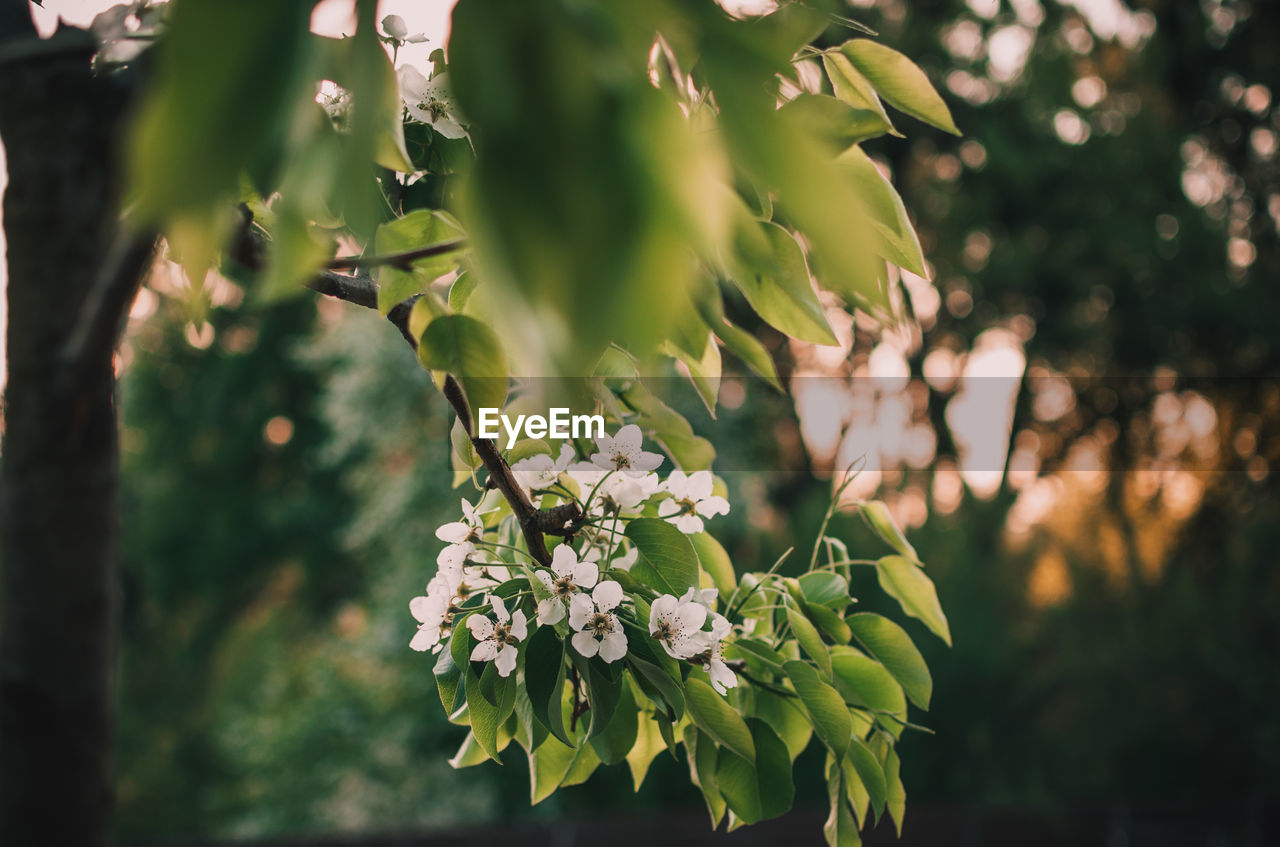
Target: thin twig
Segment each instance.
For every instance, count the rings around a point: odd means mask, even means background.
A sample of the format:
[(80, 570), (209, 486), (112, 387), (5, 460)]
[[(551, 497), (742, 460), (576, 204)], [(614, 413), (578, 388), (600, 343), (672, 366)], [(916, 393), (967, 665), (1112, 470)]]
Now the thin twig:
[(466, 239), (462, 238), (405, 251), (389, 254), (362, 256), (336, 257), (328, 262), (326, 268), (333, 270), (347, 269), (355, 270), (386, 266), (407, 270), (417, 261), (442, 255), (462, 249), (468, 245)]

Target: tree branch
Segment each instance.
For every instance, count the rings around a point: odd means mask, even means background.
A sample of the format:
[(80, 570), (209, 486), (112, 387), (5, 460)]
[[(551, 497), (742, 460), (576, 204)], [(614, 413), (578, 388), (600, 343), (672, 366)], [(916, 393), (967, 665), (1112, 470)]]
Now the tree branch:
[(413, 262), (446, 254), (464, 248), (467, 244), (466, 239), (459, 239), (401, 252), (381, 255), (363, 256), (337, 257), (329, 261), (326, 266), (330, 270), (345, 269), (356, 270), (381, 266), (389, 266), (407, 270), (412, 266)]

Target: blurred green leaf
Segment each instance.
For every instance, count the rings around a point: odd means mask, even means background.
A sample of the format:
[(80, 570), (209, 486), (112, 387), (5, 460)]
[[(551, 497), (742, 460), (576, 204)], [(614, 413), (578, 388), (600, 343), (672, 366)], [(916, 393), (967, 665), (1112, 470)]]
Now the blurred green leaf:
[(896, 108), (931, 125), (957, 136), (961, 134), (955, 125), (948, 108), (922, 70), (906, 56), (878, 42), (867, 39), (854, 39), (844, 43), (841, 48), (844, 55), (872, 84), (883, 98)]

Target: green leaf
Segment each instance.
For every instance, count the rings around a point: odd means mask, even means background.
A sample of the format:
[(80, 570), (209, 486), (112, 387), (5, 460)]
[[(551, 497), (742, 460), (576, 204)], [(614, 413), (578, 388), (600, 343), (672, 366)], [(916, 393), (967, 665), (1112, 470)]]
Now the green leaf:
[(658, 699), (656, 704), (666, 708), (672, 721), (677, 721), (684, 715), (685, 701), (679, 683), (659, 666), (637, 656), (634, 650), (629, 651), (626, 660), (635, 675), (636, 682), (651, 699)]
[(585, 687), (587, 699), (591, 709), (586, 713), (590, 719), (588, 737), (593, 738), (606, 730), (613, 719), (619, 701), (622, 696), (623, 678), (621, 667), (609, 664), (598, 658), (586, 659), (573, 650), (566, 650), (578, 671), (580, 680)]
[(843, 768), (838, 760), (828, 754), (826, 769), (827, 786), (830, 805), (829, 817), (824, 825), (824, 835), (829, 847), (858, 847), (861, 843), (857, 822), (846, 799), (846, 789)]
[(579, 760), (589, 761), (596, 760), (595, 752), (587, 745), (577, 748), (565, 745), (553, 737), (549, 737), (528, 756), (530, 768), (531, 802), (534, 806), (549, 796), (564, 782)]
[(451, 715), (458, 707), (457, 701), (459, 688), (462, 677), (462, 671), (453, 659), (450, 650), (442, 650), (438, 657), (433, 671), (442, 705), (447, 716)]
[(783, 333), (798, 339), (824, 345), (835, 345), (837, 341), (827, 321), (824, 310), (817, 297), (802, 250), (791, 234), (775, 223), (752, 223), (764, 234), (768, 252), (755, 258), (751, 266), (733, 273), (733, 281), (760, 317)]
[(694, 723), (718, 743), (730, 749), (749, 762), (754, 762), (757, 755), (751, 733), (741, 715), (706, 683), (692, 676), (685, 684), (685, 692), (687, 709)]
[(922, 277), (930, 277), (919, 240), (900, 195), (861, 148), (854, 145), (839, 157), (838, 161), (852, 178), (859, 199), (862, 203), (872, 232), (877, 238), (877, 251), (880, 256)]
[(905, 718), (907, 710), (906, 699), (902, 688), (885, 667), (878, 662), (849, 648), (849, 652), (833, 653), (832, 660), (835, 677), (835, 686), (847, 702), (855, 705), (886, 712)]
[(948, 622), (939, 602), (934, 584), (921, 568), (901, 556), (893, 555), (881, 558), (877, 564), (877, 574), (881, 588), (900, 603), (907, 614), (920, 620), (950, 647), (952, 643)]
[(947, 106), (921, 69), (904, 55), (880, 43), (866, 39), (853, 39), (842, 45), (841, 51), (849, 60), (872, 84), (883, 98), (894, 107), (918, 119), (954, 135), (960, 135)]
[(844, 609), (851, 601), (848, 589), (848, 582), (842, 575), (828, 571), (806, 573), (797, 579), (804, 598), (807, 602), (840, 610)]
[(735, 640), (731, 643), (732, 647), (740, 652), (765, 664), (773, 671), (780, 672), (786, 659), (777, 651), (760, 639), (743, 637)]
[(802, 93), (781, 107), (795, 115), (800, 125), (830, 149), (832, 155), (845, 150), (852, 145), (887, 133), (892, 127), (874, 111), (855, 108), (837, 98), (820, 94)]
[(879, 537), (887, 543), (901, 556), (918, 565), (923, 565), (914, 548), (905, 537), (894, 521), (886, 505), (881, 501), (869, 501), (861, 505), (860, 513), (867, 523)]
[(810, 665), (802, 661), (792, 660), (784, 664), (784, 669), (791, 681), (819, 737), (838, 758), (843, 757), (848, 747), (852, 731), (852, 723), (845, 701), (834, 688), (822, 680)]
[(810, 719), (793, 698), (784, 697), (762, 689), (755, 689), (753, 693), (754, 703), (751, 711), (759, 718), (769, 724), (786, 745), (793, 761), (806, 749), (813, 735), (813, 731)]
[(732, 562), (721, 544), (707, 532), (687, 536), (695, 551), (703, 571), (709, 575), (722, 598), (729, 598), (736, 587), (737, 581)]
[(450, 287), (448, 298), (448, 304), (451, 310), (456, 313), (466, 313), (466, 308), (477, 285), (477, 278), (474, 273), (467, 271), (458, 275)]
[(852, 636), (852, 632), (839, 613), (828, 607), (806, 602), (803, 607), (805, 615), (817, 625), (821, 632), (826, 634), (829, 639), (840, 644), (847, 644)]
[(507, 362), (501, 343), (491, 329), (476, 319), (460, 315), (443, 315), (430, 321), (419, 338), (418, 356), (423, 365), (429, 369), (448, 372), (458, 378), (466, 395), (472, 416), (473, 432), (481, 408), (498, 408), (502, 406), (507, 394), (508, 371)]
[(716, 783), (731, 810), (745, 823), (749, 824), (782, 815), (791, 809), (795, 793), (792, 775), (792, 761), (787, 747), (770, 726), (762, 720), (753, 718), (747, 722), (757, 751), (754, 765), (728, 748), (722, 748), (717, 756)]
[(631, 574), (645, 584), (662, 593), (668, 593), (680, 597), (689, 588), (699, 586), (699, 561), (693, 546), (687, 537), (667, 521), (655, 518), (638, 518), (628, 524), (625, 534), (639, 550), (639, 558), (631, 570)]
[(886, 786), (886, 804), (893, 820), (899, 837), (901, 836), (902, 826), (905, 814), (905, 806), (906, 796), (900, 773), (900, 760), (898, 754), (893, 748), (889, 748), (885, 758), (884, 771)]
[[(379, 226), (374, 237), (374, 254), (384, 256), (460, 241), (465, 234), (460, 225), (445, 212), (424, 209), (415, 211)], [(404, 267), (393, 265), (379, 266), (376, 271), (379, 310), (384, 316), (397, 304), (422, 291), (436, 278), (456, 268), (464, 249), (460, 247), (437, 256), (416, 260)]]
[(725, 814), (727, 806), (717, 786), (716, 779), (717, 750), (712, 738), (699, 730), (696, 726), (689, 724), (684, 729), (683, 736), (691, 781), (701, 790), (711, 818), (711, 825), (713, 829), (717, 827)]
[(823, 675), (828, 680), (832, 678), (832, 668), (829, 650), (815, 627), (803, 613), (795, 609), (792, 604), (788, 602), (786, 610), (788, 622), (795, 637), (804, 653), (817, 664)]
[(722, 372), (722, 364), (719, 348), (712, 336), (707, 333), (700, 358), (693, 356), (677, 346), (669, 342), (664, 345), (665, 352), (684, 364), (697, 393), (714, 419)]
[(499, 677), (495, 663), (487, 662), (481, 675), (477, 676), (469, 667), (464, 675), (467, 704), (472, 730), (478, 744), (490, 758), (499, 761), (500, 746), (498, 736), (499, 730), (514, 709), (516, 684), (516, 676)]
[(603, 764), (610, 765), (623, 761), (636, 743), (639, 713), (631, 686), (624, 681), (620, 686), (618, 700), (612, 711), (612, 717), (600, 732), (594, 732), (594, 719), (592, 736), (590, 742)]
[(529, 639), (525, 654), (524, 675), (525, 686), (531, 703), (533, 716), (549, 731), (568, 746), (575, 746), (563, 725), (562, 704), (566, 673), (564, 657), (564, 643), (553, 627), (544, 626), (536, 628)]
[(875, 755), (860, 739), (851, 738), (846, 760), (851, 764), (867, 793), (877, 816), (883, 812), (886, 800), (886, 789), (885, 776)]
[(725, 346), (755, 373), (765, 379), (771, 386), (780, 391), (782, 389), (772, 357), (762, 343), (752, 334), (738, 327), (726, 318), (720, 322), (712, 325), (713, 330)]
[(824, 68), (832, 85), (835, 96), (855, 109), (873, 113), (885, 127), (884, 131), (897, 136), (901, 135), (894, 127), (871, 83), (853, 65), (843, 53), (827, 53), (822, 56)]
[(891, 620), (872, 613), (859, 613), (846, 618), (855, 638), (872, 658), (881, 663), (901, 686), (907, 697), (920, 708), (927, 710), (932, 690), (931, 676), (923, 658), (905, 631)]
[(639, 719), (637, 736), (634, 745), (626, 757), (627, 762), (633, 778), (634, 790), (638, 793), (644, 781), (653, 760), (667, 747), (659, 724), (651, 714), (643, 713)]
[(593, 748), (589, 745), (583, 745), (579, 754), (571, 765), (560, 786), (567, 787), (584, 783), (598, 768), (601, 763)]

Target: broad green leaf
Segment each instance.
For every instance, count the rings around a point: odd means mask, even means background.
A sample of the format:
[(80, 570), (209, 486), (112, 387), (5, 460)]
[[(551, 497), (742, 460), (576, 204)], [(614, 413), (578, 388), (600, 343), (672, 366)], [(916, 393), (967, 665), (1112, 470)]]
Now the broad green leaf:
[(905, 717), (907, 710), (906, 699), (902, 688), (885, 667), (875, 660), (847, 648), (848, 652), (833, 653), (832, 658), (836, 687), (848, 703)]
[(795, 660), (786, 662), (784, 668), (813, 724), (814, 729), (818, 736), (837, 757), (843, 757), (848, 747), (852, 731), (852, 725), (848, 709), (843, 699), (835, 689), (820, 678), (817, 672), (805, 662)]
[(692, 723), (684, 728), (683, 736), (691, 781), (701, 790), (710, 815), (712, 828), (716, 828), (725, 815), (727, 806), (716, 784), (717, 749), (711, 737), (701, 731)]
[(901, 836), (902, 826), (905, 813), (906, 794), (900, 775), (900, 760), (896, 751), (891, 746), (886, 755), (884, 765), (884, 772), (886, 783), (886, 804), (893, 820), (899, 837)]
[(488, 662), (479, 677), (469, 667), (464, 675), (467, 704), (472, 731), (478, 744), (490, 758), (498, 762), (501, 749), (498, 737), (500, 729), (514, 709), (516, 682), (516, 676), (498, 677), (496, 663)]
[(635, 744), (637, 738), (639, 713), (631, 686), (623, 680), (619, 690), (618, 700), (613, 710), (612, 717), (600, 732), (593, 732), (590, 742), (603, 764), (609, 765), (616, 764), (624, 760)]
[(826, 768), (827, 785), (830, 810), (828, 818), (824, 825), (824, 835), (829, 847), (858, 847), (861, 843), (857, 822), (846, 799), (847, 794), (843, 769), (839, 760), (828, 754)]
[(438, 657), (433, 671), (442, 705), (447, 716), (451, 714), (461, 705), (457, 702), (459, 688), (462, 676), (462, 671), (453, 659), (450, 650), (442, 650)]
[(642, 785), (653, 760), (667, 748), (660, 726), (653, 716), (644, 712), (639, 718), (637, 736), (634, 745), (626, 757), (627, 762), (633, 778), (634, 790), (638, 792)]
[(727, 599), (734, 591), (737, 581), (732, 562), (723, 547), (713, 536), (706, 532), (687, 536), (694, 548), (703, 571), (710, 576), (721, 597)]
[(583, 745), (579, 754), (572, 763), (561, 784), (566, 787), (584, 783), (597, 770), (601, 763), (593, 748), (589, 745)]
[(679, 683), (669, 674), (657, 665), (639, 657), (631, 649), (626, 658), (627, 663), (633, 670), (635, 680), (648, 697), (661, 701), (654, 704), (668, 709), (671, 720), (678, 721), (684, 714), (684, 698)]
[(907, 614), (920, 620), (950, 647), (952, 642), (948, 622), (939, 602), (934, 584), (921, 568), (901, 556), (893, 555), (881, 558), (877, 564), (877, 574), (881, 588), (900, 603)]
[[(381, 257), (460, 241), (465, 235), (460, 225), (445, 212), (424, 209), (415, 211), (379, 226), (374, 237), (374, 253)], [(440, 255), (408, 262), (402, 266), (391, 264), (378, 267), (376, 273), (379, 311), (385, 315), (397, 304), (422, 291), (436, 278), (454, 269), (463, 253), (464, 248), (460, 247)]]
[(477, 276), (468, 270), (458, 275), (451, 285), (448, 294), (448, 304), (451, 310), (456, 313), (466, 313), (466, 308), (477, 285)]
[(419, 338), (418, 355), (423, 365), (429, 369), (447, 372), (457, 377), (462, 386), (469, 404), (474, 428), (480, 408), (501, 408), (507, 393), (508, 370), (507, 362), (501, 343), (492, 330), (476, 319), (460, 315), (443, 315), (430, 321)]
[(659, 591), (680, 597), (686, 590), (699, 584), (699, 561), (693, 546), (685, 535), (665, 520), (654, 518), (638, 518), (628, 524), (625, 534), (639, 550), (639, 557), (630, 573), (645, 584)]
[(915, 550), (895, 523), (885, 504), (881, 501), (869, 501), (861, 505), (860, 513), (870, 527), (901, 556), (918, 565), (923, 565)]
[(754, 335), (738, 327), (727, 319), (723, 319), (720, 323), (711, 325), (713, 330), (725, 346), (754, 372), (763, 378), (775, 389), (782, 391), (773, 359), (766, 348)]
[(575, 746), (563, 724), (562, 703), (566, 672), (564, 657), (564, 643), (553, 627), (543, 626), (535, 629), (529, 639), (525, 654), (524, 673), (525, 686), (532, 706), (533, 716), (548, 730), (567, 745)]
[(616, 708), (622, 695), (623, 683), (623, 675), (621, 667), (609, 664), (598, 658), (586, 659), (570, 648), (567, 652), (578, 672), (581, 683), (585, 690), (587, 701), (590, 707), (585, 716), (590, 722), (588, 737), (593, 738), (606, 730), (614, 717)]
[(825, 53), (822, 58), (824, 68), (832, 85), (833, 92), (837, 98), (858, 110), (868, 111), (875, 115), (884, 125), (884, 131), (897, 136), (901, 135), (893, 125), (872, 85), (853, 65), (843, 53)]
[(957, 136), (961, 134), (955, 125), (948, 108), (923, 71), (913, 62), (901, 53), (875, 41), (864, 39), (854, 39), (844, 43), (840, 49), (848, 59), (872, 84), (883, 99), (896, 108), (931, 125)]
[(830, 680), (832, 676), (832, 669), (830, 653), (816, 628), (802, 612), (794, 608), (789, 602), (786, 609), (787, 619), (793, 634), (805, 654), (816, 663), (826, 679)]
[(768, 253), (754, 258), (750, 266), (735, 273), (733, 281), (760, 317), (779, 330), (797, 339), (825, 345), (835, 345), (837, 341), (828, 324), (824, 310), (817, 297), (802, 250), (791, 234), (776, 224), (767, 222), (751, 224), (760, 228), (768, 245)]
[(857, 738), (851, 738), (846, 760), (851, 764), (868, 794), (873, 808), (877, 816), (883, 812), (886, 799), (886, 788), (885, 777), (877, 758), (864, 742)]
[(797, 579), (805, 601), (839, 610), (843, 609), (851, 602), (847, 580), (842, 575), (828, 571), (806, 573)]
[(579, 759), (592, 760), (597, 759), (594, 752), (587, 744), (578, 749), (566, 745), (553, 737), (549, 737), (529, 755), (531, 794), (531, 802), (534, 806), (550, 796), (564, 781)]
[(790, 810), (794, 797), (794, 785), (792, 775), (792, 760), (785, 744), (765, 721), (753, 718), (747, 722), (757, 751), (754, 765), (728, 748), (722, 748), (717, 757), (716, 780), (720, 792), (735, 815), (748, 824), (782, 815)]
[(714, 419), (722, 372), (721, 352), (713, 337), (707, 333), (700, 358), (693, 356), (671, 343), (665, 344), (665, 352), (682, 363), (687, 368), (692, 384), (711, 415)]
[(805, 615), (832, 641), (839, 644), (847, 644), (852, 636), (852, 632), (839, 613), (828, 607), (806, 602), (803, 606)]
[(868, 156), (860, 147), (853, 146), (837, 159), (852, 179), (872, 231), (878, 238), (878, 255), (922, 277), (931, 277), (919, 241), (901, 197)]
[(818, 94), (802, 93), (782, 107), (794, 114), (802, 126), (806, 127), (811, 134), (829, 148), (833, 155), (845, 150), (852, 145), (885, 134), (892, 127), (874, 111), (856, 108), (834, 97)]
[(547, 737), (549, 733), (544, 724), (535, 717), (533, 705), (524, 686), (516, 685), (515, 711), (508, 721), (508, 725), (513, 725), (513, 736), (526, 753), (538, 747)]
[(749, 762), (755, 762), (756, 752), (751, 733), (740, 714), (708, 684), (692, 676), (685, 684), (685, 692), (687, 709), (695, 724), (718, 743), (730, 749)]
[(750, 659), (758, 660), (768, 667), (771, 671), (780, 672), (786, 659), (777, 651), (760, 639), (742, 637), (733, 641), (730, 646), (741, 654)]
[(902, 687), (907, 697), (920, 708), (927, 710), (932, 690), (932, 679), (923, 658), (905, 631), (893, 621), (872, 613), (859, 613), (846, 618), (855, 638), (867, 653), (886, 668)]
[(754, 701), (752, 713), (769, 724), (786, 745), (793, 761), (806, 749), (813, 735), (813, 730), (809, 717), (796, 702), (795, 698), (784, 697), (762, 689), (754, 689), (753, 694)]

